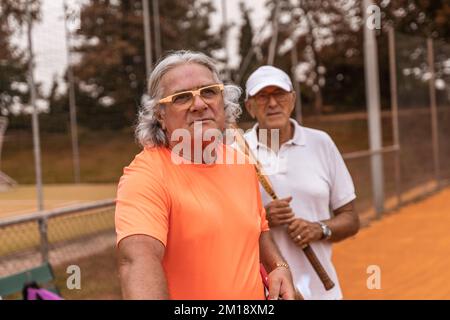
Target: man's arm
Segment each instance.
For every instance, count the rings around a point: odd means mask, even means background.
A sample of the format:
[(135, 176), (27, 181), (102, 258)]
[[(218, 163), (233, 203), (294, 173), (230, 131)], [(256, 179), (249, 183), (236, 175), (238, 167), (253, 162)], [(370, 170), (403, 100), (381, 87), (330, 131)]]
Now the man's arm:
[[(332, 234), (328, 241), (337, 242), (345, 239), (356, 234), (358, 231), (360, 226), (359, 217), (354, 208), (354, 201), (352, 201), (334, 211), (334, 217), (327, 220), (321, 221), (324, 223), (331, 229)], [(311, 242), (321, 240), (323, 235), (321, 226), (316, 221), (309, 221), (299, 218), (297, 218), (289, 225), (288, 230), (290, 236), (297, 245), (301, 247)]]
[(334, 211), (334, 217), (328, 220), (322, 221), (332, 230), (332, 234), (329, 241), (333, 242), (337, 242), (345, 239), (356, 234), (360, 228), (360, 224), (359, 217), (354, 207), (354, 201), (352, 201)]
[(295, 292), (290, 271), (287, 267), (277, 266), (277, 263), (285, 263), (285, 261), (273, 240), (269, 230), (261, 233), (259, 242), (260, 252), (260, 257), (261, 261), (268, 273), (269, 287), (269, 299), (277, 299), (280, 297), (284, 300), (290, 300), (295, 298)]
[(118, 262), (120, 279), (122, 290), (123, 299), (145, 299), (152, 300), (169, 298), (166, 279), (162, 265), (162, 260), (164, 255), (165, 249), (164, 245), (158, 240), (146, 235), (135, 235), (124, 238), (120, 241), (118, 249)]

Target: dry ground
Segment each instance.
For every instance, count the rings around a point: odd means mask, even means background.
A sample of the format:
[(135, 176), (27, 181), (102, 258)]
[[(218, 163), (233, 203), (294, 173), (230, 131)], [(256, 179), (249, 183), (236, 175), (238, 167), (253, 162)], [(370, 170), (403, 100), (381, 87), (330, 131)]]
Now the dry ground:
[[(450, 299), (450, 189), (447, 188), (435, 195), (424, 200), (402, 208), (397, 212), (391, 214), (363, 229), (353, 238), (335, 245), (334, 250), (334, 260), (346, 299)], [(381, 270), (381, 289), (368, 290), (366, 282), (369, 276), (366, 269), (371, 265), (378, 265)]]

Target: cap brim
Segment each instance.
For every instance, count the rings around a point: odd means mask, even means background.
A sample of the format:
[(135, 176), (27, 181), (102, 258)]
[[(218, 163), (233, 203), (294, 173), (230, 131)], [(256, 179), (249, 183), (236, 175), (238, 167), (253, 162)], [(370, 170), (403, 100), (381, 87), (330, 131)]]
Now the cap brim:
[(247, 97), (249, 96), (253, 96), (259, 92), (261, 90), (266, 87), (271, 86), (275, 86), (280, 88), (286, 91), (291, 91), (292, 89), (289, 85), (284, 82), (271, 80), (272, 81), (263, 81), (259, 83), (250, 90), (247, 93)]

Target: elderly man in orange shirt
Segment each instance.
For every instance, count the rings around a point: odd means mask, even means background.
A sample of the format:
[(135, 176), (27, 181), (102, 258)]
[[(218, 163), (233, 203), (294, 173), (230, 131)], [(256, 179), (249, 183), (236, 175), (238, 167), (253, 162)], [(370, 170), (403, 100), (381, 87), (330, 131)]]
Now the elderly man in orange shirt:
[(265, 299), (264, 289), (260, 271), (260, 261), (268, 272), (269, 299), (294, 299), (294, 290), (291, 274), (288, 266), (271, 238), (260, 195), (256, 174), (251, 164), (224, 164), (217, 161), (220, 155), (237, 152), (222, 143), (217, 143), (211, 157), (202, 157), (196, 162), (198, 154), (189, 150), (179, 151), (180, 137), (195, 145), (196, 138), (201, 137), (200, 151), (204, 151), (212, 141), (202, 138), (208, 130), (224, 131), (229, 124), (235, 121), (241, 110), (237, 102), (240, 93), (239, 87), (223, 84), (219, 79), (215, 61), (201, 53), (179, 51), (168, 55), (154, 69), (150, 77), (148, 87), (149, 101), (141, 110), (135, 136), (144, 148), (124, 171), (118, 189), (115, 220), (116, 224), (119, 269), (123, 295), (127, 299)]

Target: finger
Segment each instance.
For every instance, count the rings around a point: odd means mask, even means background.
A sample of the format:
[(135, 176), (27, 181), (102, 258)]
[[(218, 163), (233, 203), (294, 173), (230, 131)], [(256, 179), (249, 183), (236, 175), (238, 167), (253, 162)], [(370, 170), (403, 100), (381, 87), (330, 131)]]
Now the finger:
[(281, 296), (283, 300), (294, 300), (295, 298), (295, 292), (294, 288), (286, 283), (288, 281), (283, 281), (281, 285), (281, 290), (280, 288), (281, 293), (280, 296)]
[(300, 225), (300, 221), (297, 221), (300, 219), (296, 218), (292, 220), (288, 227), (288, 232), (292, 232), (297, 229)]
[(298, 245), (300, 245), (300, 244), (303, 240), (303, 238), (301, 234), (294, 234), (296, 235), (291, 235), (291, 239)]
[(310, 244), (312, 241), (313, 240), (312, 237), (308, 235), (304, 236), (302, 234), (301, 239), (298, 239), (300, 240), (296, 242), (297, 245), (303, 248), (304, 247)]
[(299, 227), (298, 222), (297, 224), (294, 220), (288, 227), (288, 233), (290, 236), (294, 236), (300, 233)]
[(279, 202), (275, 204), (270, 207), (269, 210), (283, 209), (287, 209), (292, 210), (292, 209), (287, 202)]
[(270, 210), (270, 214), (273, 215), (292, 215), (293, 217), (294, 213), (292, 211), (289, 207), (286, 207), (282, 208), (275, 208)]
[(291, 213), (282, 213), (277, 215), (278, 218), (280, 219), (284, 219), (284, 220), (288, 219), (295, 218), (295, 216), (293, 212), (289, 212)]
[(289, 218), (282, 219), (281, 218), (280, 223), (285, 224), (289, 226), (294, 220), (295, 222), (295, 217), (291, 217)]
[(293, 237), (298, 235), (302, 235), (303, 237), (303, 233), (306, 231), (304, 226), (303, 226), (296, 222), (295, 224), (293, 223), (294, 226), (290, 232), (288, 226), (288, 233)]
[(280, 205), (285, 206), (289, 206), (291, 201), (292, 201), (292, 197), (286, 197), (288, 198), (279, 199), (275, 204), (279, 206)]
[(269, 204), (265, 206), (266, 210), (272, 210), (279, 207), (286, 207), (286, 203), (285, 201), (277, 200), (273, 200), (273, 201), (269, 203)]
[(283, 201), (288, 202), (288, 203), (292, 201), (293, 197), (291, 196), (285, 198), (279, 199), (279, 201)]
[(269, 277), (269, 300), (278, 300), (278, 299), (280, 295), (281, 280), (276, 278), (274, 279), (270, 279)]

